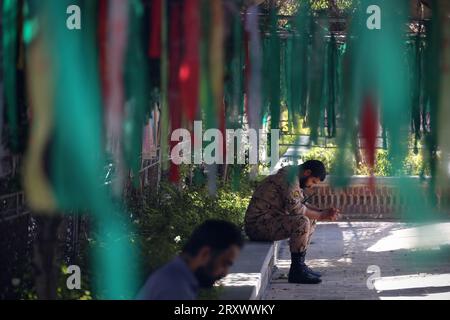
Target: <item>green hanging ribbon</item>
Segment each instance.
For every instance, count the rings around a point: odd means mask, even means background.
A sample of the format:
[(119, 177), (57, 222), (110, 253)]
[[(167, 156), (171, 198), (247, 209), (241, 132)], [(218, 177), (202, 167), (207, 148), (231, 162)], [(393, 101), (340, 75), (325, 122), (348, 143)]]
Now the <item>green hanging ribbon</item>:
[(127, 103), (125, 113), (126, 117), (124, 127), (124, 158), (128, 167), (130, 168), (133, 174), (133, 182), (136, 187), (139, 182), (139, 172), (141, 165), (141, 160), (143, 128), (146, 121), (146, 117), (149, 101), (149, 93), (147, 72), (148, 68), (146, 63), (145, 50), (143, 46), (142, 38), (144, 12), (144, 8), (141, 0), (131, 0), (129, 4), (129, 29), (128, 46), (126, 56), (125, 78), (126, 82)]
[(357, 115), (358, 106), (355, 102), (355, 94), (358, 90), (357, 86), (358, 82), (355, 78), (355, 66), (356, 48), (360, 46), (359, 42), (361, 41), (360, 30), (364, 21), (361, 21), (362, 13), (362, 6), (356, 8), (355, 16), (352, 20), (350, 25), (345, 47), (342, 53), (341, 74), (341, 92), (343, 97), (339, 112), (344, 130), (339, 130), (336, 135), (337, 149), (336, 162), (333, 176), (331, 182), (335, 187), (346, 187), (350, 182), (350, 177), (353, 171), (352, 162), (355, 146), (353, 138), (356, 132), (355, 119)]
[(438, 113), (440, 82), (440, 68), (438, 63), (436, 62), (441, 60), (441, 52), (440, 43), (442, 28), (437, 5), (438, 4), (437, 0), (432, 0), (430, 4), (432, 9), (432, 16), (426, 27), (426, 34), (427, 42), (424, 53), (425, 59), (425, 75), (424, 79), (425, 83), (426, 108), (429, 114), (429, 129), (425, 136), (425, 143), (427, 151), (427, 159), (430, 165), (431, 180), (430, 185), (430, 197), (435, 198), (434, 193), (436, 181), (437, 163), (438, 137)]
[[(96, 2), (89, 0), (61, 0), (57, 1), (46, 0), (42, 3), (48, 23), (47, 28), (43, 32), (48, 43), (55, 74), (53, 78), (56, 86), (54, 90), (54, 137), (51, 152), (51, 179), (54, 186), (58, 207), (62, 210), (87, 210), (94, 217), (98, 232), (94, 258), (97, 283), (96, 290), (105, 299), (115, 299), (132, 298), (136, 288), (134, 273), (135, 269), (133, 250), (129, 239), (130, 227), (123, 213), (114, 205), (104, 184), (103, 176), (105, 161), (99, 78), (97, 73), (98, 65), (96, 47)], [(73, 4), (78, 5), (83, 13), (82, 30), (69, 30), (66, 26), (66, 8)]]
[(213, 102), (211, 82), (211, 76), (209, 55), (210, 49), (210, 30), (211, 26), (210, 15), (210, 4), (208, 0), (203, 0), (201, 4), (201, 17), (202, 15), (201, 32), (202, 37), (201, 46), (201, 90), (200, 101), (201, 109), (205, 118), (205, 129), (217, 127), (215, 115), (215, 110)]
[(330, 87), (329, 89), (330, 80), (330, 76), (329, 72), (331, 67), (329, 57), (329, 51), (331, 50), (331, 46), (330, 41), (324, 40), (326, 41), (324, 59), (322, 63), (324, 67), (323, 78), (322, 92), (320, 102), (320, 107), (319, 128), (320, 136), (323, 137), (325, 136), (325, 129), (329, 130), (328, 129), (328, 122), (325, 117), (328, 111), (329, 107)]
[(336, 40), (333, 34), (328, 45), (327, 66), (327, 83), (326, 87), (327, 89), (326, 100), (327, 102), (325, 107), (327, 111), (327, 135), (331, 138), (335, 137), (336, 131), (336, 91), (337, 87), (336, 83), (337, 77), (337, 66), (338, 62), (337, 55), (337, 47)]
[(274, 5), (270, 9), (270, 29), (269, 48), (270, 56), (269, 73), (270, 89), (269, 87), (270, 96), (269, 101), (270, 105), (271, 125), (271, 129), (278, 129), (280, 120), (280, 100), (281, 96), (280, 87), (281, 65), (280, 67), (281, 60), (280, 39), (278, 33), (278, 23), (277, 10)]
[[(450, 160), (450, 128), (449, 124), (450, 120), (450, 93), (449, 89), (450, 83), (450, 73), (449, 69), (450, 63), (450, 50), (449, 46), (450, 36), (450, 25), (448, 17), (450, 13), (450, 2), (441, 0), (439, 0), (439, 18), (442, 24), (440, 41), (441, 45), (441, 62), (436, 64), (440, 65), (440, 88), (438, 121), (438, 141), (440, 156), (438, 169), (436, 177), (440, 188), (444, 189), (448, 187), (450, 182), (450, 174), (449, 170)], [(447, 202), (450, 197), (449, 195), (444, 195), (442, 203)]]
[[(202, 38), (200, 52), (201, 52), (200, 91), (200, 104), (204, 120), (204, 130), (218, 127), (217, 108), (214, 92), (213, 79), (213, 73), (211, 60), (212, 44), (212, 16), (211, 4), (209, 0), (202, 0), (201, 5), (201, 15), (202, 19), (201, 28), (201, 36)], [(209, 193), (212, 197), (216, 192), (216, 181), (217, 167), (214, 163), (208, 166), (208, 187)], [(218, 152), (217, 148), (214, 152)]]
[(412, 73), (411, 78), (412, 82), (411, 86), (412, 88), (412, 126), (414, 137), (414, 153), (417, 154), (418, 152), (417, 146), (418, 142), (421, 138), (421, 96), (420, 98), (421, 92), (422, 81), (421, 64), (421, 37), (420, 33), (416, 35), (413, 44), (413, 52), (411, 70)]
[(337, 62), (335, 77), (336, 77), (335, 81), (336, 87), (335, 93), (336, 103), (335, 113), (337, 115), (342, 113), (343, 89), (343, 63), (344, 57), (346, 53), (347, 47), (346, 43), (341, 44), (337, 45), (337, 55), (336, 64)]
[(168, 30), (167, 7), (167, 0), (161, 0), (161, 39), (161, 65), (160, 78), (161, 84), (160, 98), (161, 110), (160, 123), (161, 137), (160, 157), (162, 170), (166, 171), (169, 166), (169, 151), (168, 147), (169, 133), (169, 121), (168, 98)]
[(309, 94), (310, 100), (307, 107), (308, 124), (311, 131), (310, 136), (312, 142), (317, 143), (318, 135), (319, 123), (322, 110), (322, 105), (321, 100), (323, 95), (324, 75), (325, 47), (325, 30), (320, 26), (314, 23), (311, 30), (312, 34), (311, 60), (310, 63), (311, 68), (309, 73), (310, 89)]
[(294, 31), (292, 55), (291, 60), (296, 62), (291, 64), (291, 88), (292, 92), (291, 94), (292, 108), (295, 116), (297, 114), (304, 117), (306, 113), (306, 108), (308, 84), (308, 58), (309, 38), (311, 23), (310, 3), (307, 1), (302, 1), (299, 6), (294, 22)]
[[(379, 87), (381, 100), (381, 104), (383, 111), (383, 120), (386, 126), (389, 142), (388, 148), (394, 174), (400, 174), (403, 166), (403, 162), (407, 153), (409, 128), (408, 127), (408, 94), (410, 90), (404, 56), (406, 40), (403, 27), (407, 20), (405, 15), (406, 9), (404, 3), (388, 2), (380, 1), (380, 7), (384, 15), (383, 26), (379, 32), (371, 34), (369, 30), (365, 31), (365, 36), (368, 41), (364, 44), (368, 53), (367, 62), (372, 62), (371, 66)], [(369, 1), (365, 1), (364, 5), (373, 4)]]
[(283, 56), (282, 72), (282, 77), (281, 85), (283, 98), (282, 99), (286, 104), (288, 111), (288, 124), (290, 131), (294, 125), (294, 108), (292, 98), (292, 82), (293, 72), (292, 67), (293, 63), (293, 39), (291, 35), (281, 42), (283, 43), (282, 47), (284, 52), (282, 56)]
[[(243, 31), (240, 16), (238, 15), (232, 15), (231, 19), (232, 31), (232, 56), (228, 70), (231, 73), (229, 79), (231, 80), (226, 82), (224, 87), (225, 91), (226, 107), (231, 109), (231, 112), (227, 111), (225, 113), (229, 117), (226, 117), (226, 128), (238, 129), (242, 126), (244, 111), (244, 98), (243, 59), (243, 54), (244, 50), (243, 45)], [(238, 165), (232, 165), (232, 189), (235, 191), (239, 190), (242, 171), (242, 166)], [(236, 156), (237, 152), (234, 153)]]
[(261, 113), (264, 115), (270, 113), (270, 90), (271, 84), (269, 76), (270, 72), (271, 64), (271, 60), (269, 46), (269, 37), (264, 37), (262, 42), (263, 48), (263, 54), (262, 77), (262, 108)]

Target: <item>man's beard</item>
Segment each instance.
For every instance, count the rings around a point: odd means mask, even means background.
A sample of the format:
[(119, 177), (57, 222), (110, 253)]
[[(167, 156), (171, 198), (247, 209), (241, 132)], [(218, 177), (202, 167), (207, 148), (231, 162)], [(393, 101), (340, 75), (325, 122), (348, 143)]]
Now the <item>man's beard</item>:
[(211, 276), (210, 268), (206, 267), (201, 267), (196, 270), (194, 274), (198, 281), (201, 288), (211, 288), (217, 280), (221, 279), (216, 277)]
[(306, 186), (306, 184), (308, 177), (301, 177), (300, 176), (299, 181), (300, 187), (303, 189), (308, 188), (310, 187)]

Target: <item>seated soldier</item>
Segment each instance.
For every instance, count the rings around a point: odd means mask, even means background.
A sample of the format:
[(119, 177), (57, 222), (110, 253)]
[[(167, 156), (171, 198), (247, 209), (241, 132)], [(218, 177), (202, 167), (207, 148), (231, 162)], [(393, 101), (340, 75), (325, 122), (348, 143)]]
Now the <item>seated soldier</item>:
[(245, 217), (245, 230), (250, 239), (254, 241), (275, 241), (290, 238), (291, 264), (288, 280), (291, 283), (302, 283), (315, 284), (321, 282), (321, 274), (310, 269), (305, 263), (305, 256), (317, 221), (335, 221), (339, 216), (339, 210), (333, 208), (322, 210), (307, 205), (303, 193), (303, 189), (309, 188), (325, 179), (326, 171), (324, 164), (317, 160), (309, 160), (299, 166), (288, 166), (281, 169), (276, 173), (265, 178), (255, 191), (248, 207)]

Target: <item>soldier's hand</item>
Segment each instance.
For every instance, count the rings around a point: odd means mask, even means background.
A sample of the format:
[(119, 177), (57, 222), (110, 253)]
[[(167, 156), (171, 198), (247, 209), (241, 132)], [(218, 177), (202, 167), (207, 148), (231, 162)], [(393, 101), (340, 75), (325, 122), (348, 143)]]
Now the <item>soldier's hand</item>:
[(323, 220), (330, 221), (336, 221), (340, 216), (340, 210), (335, 208), (330, 208), (325, 210), (324, 209), (323, 216)]

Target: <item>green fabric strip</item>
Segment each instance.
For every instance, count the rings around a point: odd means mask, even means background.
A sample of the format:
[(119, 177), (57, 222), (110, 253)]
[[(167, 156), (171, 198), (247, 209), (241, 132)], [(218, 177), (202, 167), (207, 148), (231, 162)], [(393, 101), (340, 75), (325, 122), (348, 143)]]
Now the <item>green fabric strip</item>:
[(126, 57), (125, 75), (127, 98), (128, 102), (125, 109), (124, 138), (124, 158), (128, 167), (133, 174), (133, 182), (136, 187), (139, 183), (139, 173), (141, 166), (141, 160), (143, 129), (146, 119), (149, 101), (149, 92), (147, 71), (148, 67), (146, 63), (145, 50), (143, 46), (142, 36), (143, 26), (144, 8), (140, 0), (131, 0), (129, 3), (130, 8), (129, 13), (129, 32), (127, 52)]
[[(102, 132), (103, 124), (101, 113), (101, 104), (96, 45), (96, 2), (89, 0), (70, 1), (66, 0), (44, 0), (42, 4), (45, 8), (47, 21), (51, 22), (43, 33), (47, 38), (55, 73), (53, 77), (55, 85), (54, 112), (54, 132), (51, 156), (51, 174), (59, 208), (63, 210), (85, 210), (93, 215), (97, 228), (94, 260), (98, 294), (107, 299), (132, 298), (136, 289), (134, 273), (135, 269), (133, 252), (134, 252), (128, 237), (130, 230), (124, 214), (113, 203), (103, 183), (103, 175), (105, 162), (104, 143)], [(69, 30), (66, 26), (66, 8), (74, 4), (80, 6), (83, 16), (81, 30)]]

